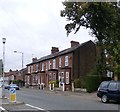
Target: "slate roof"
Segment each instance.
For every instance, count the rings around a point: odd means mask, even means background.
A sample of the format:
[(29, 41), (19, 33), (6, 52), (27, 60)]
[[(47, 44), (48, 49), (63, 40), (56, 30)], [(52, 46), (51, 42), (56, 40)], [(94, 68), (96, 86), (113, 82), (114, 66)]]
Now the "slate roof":
[(91, 40), (84, 43), (80, 44), (70, 48), (57, 52), (53, 54), (48, 55), (40, 58), (41, 59), (38, 59), (35, 61), (29, 64), (27, 64), (27, 66), (40, 62), (50, 59), (60, 56), (66, 54), (73, 52), (73, 51), (82, 46), (89, 42), (93, 42), (91, 41)]

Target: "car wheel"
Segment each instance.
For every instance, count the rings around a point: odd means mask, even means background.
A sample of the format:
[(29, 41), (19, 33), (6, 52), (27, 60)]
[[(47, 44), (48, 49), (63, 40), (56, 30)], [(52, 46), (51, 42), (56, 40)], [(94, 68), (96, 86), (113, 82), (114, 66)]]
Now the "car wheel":
[(103, 94), (101, 98), (101, 101), (104, 103), (108, 102), (108, 96), (105, 94)]

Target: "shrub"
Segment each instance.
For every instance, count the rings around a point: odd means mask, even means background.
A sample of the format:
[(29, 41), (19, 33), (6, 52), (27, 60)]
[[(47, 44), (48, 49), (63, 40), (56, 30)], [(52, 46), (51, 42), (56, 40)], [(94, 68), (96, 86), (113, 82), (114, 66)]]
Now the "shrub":
[(56, 82), (55, 87), (59, 87), (59, 80), (56, 80)]
[(75, 86), (74, 84), (75, 88), (80, 88), (81, 87), (81, 83), (80, 79), (75, 79), (74, 82)]
[(89, 75), (87, 76), (86, 77), (86, 86), (87, 92), (92, 92), (97, 90), (99, 86), (100, 82), (100, 80), (99, 76), (93, 75)]

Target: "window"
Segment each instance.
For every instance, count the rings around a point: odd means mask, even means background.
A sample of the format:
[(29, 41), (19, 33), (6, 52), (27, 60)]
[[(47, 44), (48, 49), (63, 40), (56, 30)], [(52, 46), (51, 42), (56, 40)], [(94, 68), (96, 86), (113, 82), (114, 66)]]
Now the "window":
[(62, 62), (60, 57), (59, 59), (59, 67), (61, 67)]
[(31, 67), (29, 65), (28, 67), (28, 73), (30, 73), (30, 71)]
[(120, 82), (118, 82), (118, 88), (120, 88)]
[(51, 67), (51, 62), (49, 60), (49, 70)]
[(56, 60), (54, 58), (53, 63), (53, 69), (57, 68), (56, 67)]
[(33, 66), (31, 66), (31, 72), (33, 72)]
[(46, 70), (48, 70), (48, 62), (46, 62)]
[(112, 82), (110, 83), (108, 88), (111, 89), (116, 89), (117, 87), (117, 83), (116, 82)]
[(68, 66), (68, 56), (65, 56), (65, 66)]
[(109, 81), (105, 81), (101, 83), (100, 88), (107, 88), (109, 83)]
[(69, 72), (66, 72), (66, 84), (69, 84)]
[(38, 72), (39, 65), (37, 63), (36, 66), (36, 72)]
[(49, 77), (49, 81), (52, 81), (52, 74), (50, 72)]
[(44, 63), (42, 63), (42, 71), (44, 71)]
[(56, 79), (56, 75), (57, 74), (53, 73), (53, 81), (57, 80)]
[(64, 81), (64, 72), (61, 72), (61, 82), (63, 85)]

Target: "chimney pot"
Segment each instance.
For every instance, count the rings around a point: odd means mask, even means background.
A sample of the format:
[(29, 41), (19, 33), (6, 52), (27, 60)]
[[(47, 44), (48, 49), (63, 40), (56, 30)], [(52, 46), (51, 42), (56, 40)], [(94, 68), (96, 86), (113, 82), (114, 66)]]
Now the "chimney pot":
[(59, 51), (58, 47), (52, 47), (51, 52), (51, 54), (53, 54), (57, 52), (59, 52)]
[(33, 62), (37, 61), (37, 57), (33, 58), (32, 57), (32, 62)]

